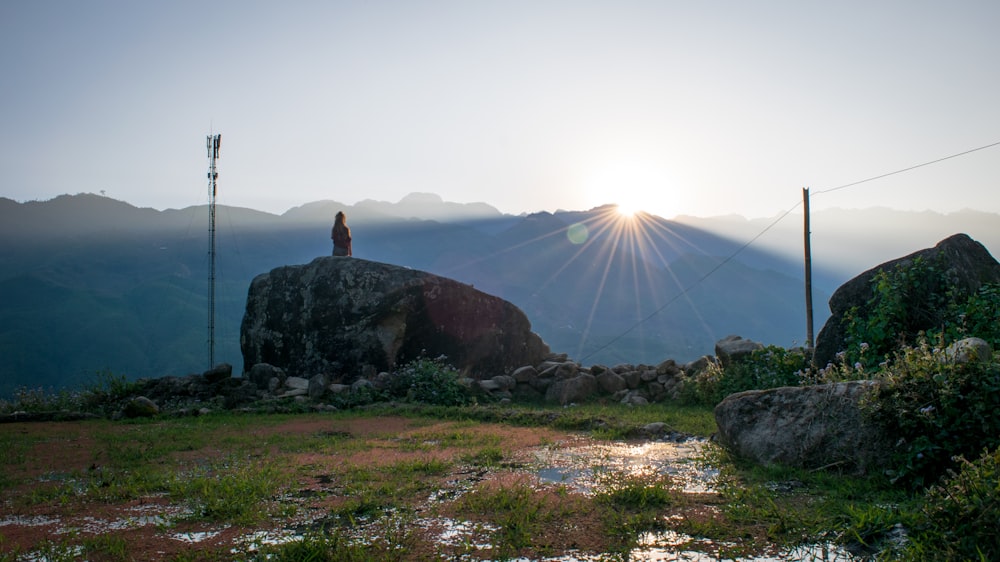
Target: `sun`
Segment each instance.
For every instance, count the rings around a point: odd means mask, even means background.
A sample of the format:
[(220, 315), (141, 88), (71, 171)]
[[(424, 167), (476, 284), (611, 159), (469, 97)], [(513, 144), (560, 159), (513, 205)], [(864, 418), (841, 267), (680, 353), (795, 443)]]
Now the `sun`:
[(623, 218), (633, 218), (640, 210), (632, 205), (624, 203), (617, 203), (616, 206), (616, 210), (619, 216)]
[(670, 183), (667, 172), (656, 163), (636, 158), (621, 158), (603, 161), (588, 170), (584, 177), (582, 184), (587, 197), (595, 206), (611, 203), (615, 206), (619, 217), (632, 219), (639, 213), (662, 211), (664, 194)]

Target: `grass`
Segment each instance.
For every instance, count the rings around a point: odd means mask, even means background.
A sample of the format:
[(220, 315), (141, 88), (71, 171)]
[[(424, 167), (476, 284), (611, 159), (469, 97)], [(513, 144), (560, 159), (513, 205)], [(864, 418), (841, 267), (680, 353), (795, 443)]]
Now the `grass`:
[(459, 510), (472, 516), (483, 517), (499, 528), (494, 538), (493, 548), (500, 557), (508, 557), (531, 545), (535, 535), (544, 521), (555, 516), (551, 508), (526, 480), (519, 480), (509, 484), (498, 486), (481, 486), (464, 496), (460, 501)]
[(500, 467), (506, 455), (500, 447), (496, 446), (486, 446), (477, 450), (473, 453), (463, 455), (462, 460), (470, 465), (487, 469)]
[(597, 494), (598, 499), (614, 506), (635, 510), (659, 509), (675, 503), (679, 494), (669, 476), (655, 472), (635, 472), (613, 471), (599, 474), (598, 479), (599, 490)]
[(176, 474), (167, 485), (167, 491), (170, 497), (187, 505), (193, 518), (210, 521), (229, 522), (247, 527), (260, 522), (269, 515), (269, 504), (285, 485), (286, 477), (279, 467), (262, 462), (244, 462), (237, 460), (231, 460), (189, 473)]
[(710, 437), (717, 429), (712, 408), (658, 403), (641, 407), (629, 407), (618, 404), (587, 403), (567, 408), (555, 408), (545, 405), (516, 405), (499, 408), (491, 406), (469, 406), (452, 408), (420, 406), (398, 407), (396, 411), (431, 417), (435, 419), (456, 419), (479, 422), (492, 422), (526, 426), (546, 426), (561, 430), (590, 432), (594, 437), (611, 440), (634, 437), (640, 427), (656, 422), (664, 422), (670, 430), (700, 437)]
[(697, 521), (682, 531), (724, 541), (735, 535), (751, 537), (731, 555), (754, 551), (766, 544), (789, 546), (820, 542), (869, 544), (881, 539), (895, 524), (903, 521), (904, 506), (911, 505), (914, 499), (906, 492), (890, 487), (886, 479), (880, 476), (863, 476), (772, 466), (753, 465), (732, 458), (723, 450), (715, 448), (710, 461), (722, 470), (716, 487), (719, 491), (721, 517), (706, 521)]
[[(654, 471), (604, 471), (593, 495), (578, 494), (562, 484), (540, 484), (525, 467), (515, 432), (529, 426), (545, 426), (552, 434), (539, 438), (541, 446), (558, 446), (563, 431), (583, 431), (598, 439), (618, 439), (651, 422), (663, 422), (677, 431), (705, 437), (715, 431), (710, 409), (693, 407), (586, 405), (572, 408), (510, 407), (399, 408), (302, 415), (216, 414), (201, 417), (129, 422), (90, 421), (53, 425), (27, 425), (24, 432), (0, 426), (1, 500), (15, 512), (38, 510), (73, 517), (96, 503), (110, 507), (155, 496), (182, 508), (163, 523), (164, 529), (229, 526), (249, 530), (268, 527), (288, 518), (322, 509), (318, 522), (300, 540), (283, 545), (237, 546), (238, 557), (227, 549), (193, 552), (194, 547), (170, 553), (169, 560), (424, 560), (474, 554), (480, 540), (491, 545), (491, 558), (542, 557), (572, 550), (628, 554), (643, 533), (670, 530), (691, 536), (691, 541), (717, 545), (713, 555), (734, 557), (760, 553), (772, 546), (844, 540), (873, 544), (914, 509), (913, 499), (876, 478), (745, 465), (710, 446), (705, 461), (720, 469), (718, 493), (698, 496), (684, 493), (671, 478)], [(42, 553), (46, 559), (125, 560), (143, 556), (130, 547), (127, 530), (100, 537), (70, 536), (21, 548), (0, 539), (0, 562)], [(468, 522), (475, 530), (468, 543), (445, 547), (418, 536), (414, 521), (423, 518), (446, 518)], [(62, 472), (39, 484), (34, 452), (51, 445), (75, 444), (80, 450)], [(374, 429), (385, 414), (406, 418), (395, 433)], [(371, 544), (358, 545), (356, 533), (367, 528)], [(454, 491), (435, 503), (427, 500), (444, 487)]]

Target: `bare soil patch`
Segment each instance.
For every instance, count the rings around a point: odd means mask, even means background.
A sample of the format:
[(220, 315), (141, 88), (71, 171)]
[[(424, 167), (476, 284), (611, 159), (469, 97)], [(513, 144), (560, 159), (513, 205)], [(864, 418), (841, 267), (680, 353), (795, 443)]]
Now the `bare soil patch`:
[[(272, 539), (337, 527), (348, 535), (388, 512), (406, 512), (413, 525), (406, 529), (407, 559), (438, 559), (443, 556), (512, 555), (538, 557), (573, 552), (599, 553), (614, 549), (622, 540), (610, 534), (602, 512), (593, 508), (593, 500), (558, 483), (541, 483), (531, 468), (537, 450), (577, 446), (590, 440), (581, 434), (540, 427), (525, 427), (390, 416), (345, 418), (305, 415), (274, 421), (261, 417), (261, 423), (206, 423), (203, 429), (188, 425), (176, 433), (181, 441), (197, 433), (199, 438), (156, 453), (172, 436), (171, 424), (195, 424), (173, 420), (148, 424), (119, 424), (103, 421), (2, 424), (0, 428), (0, 445), (8, 448), (0, 466), (0, 553), (15, 561), (42, 552), (74, 553), (92, 560), (226, 560), (240, 557)], [(118, 480), (130, 477), (116, 468), (125, 454), (144, 455), (140, 470), (166, 471), (195, 478), (206, 472), (219, 481), (229, 477), (224, 470), (271, 468), (279, 487), (255, 507), (262, 514), (251, 522), (213, 515), (167, 487), (131, 494), (117, 490)], [(510, 521), (519, 507), (505, 508), (503, 503), (512, 494), (534, 514), (525, 524), (526, 540), (521, 546)], [(472, 529), (459, 544), (449, 544), (442, 538), (458, 521)], [(706, 501), (690, 505), (690, 517), (710, 517), (704, 507), (713, 501), (705, 494)], [(476, 544), (496, 546), (498, 535), (504, 535), (506, 550), (493, 552)], [(495, 498), (494, 504), (474, 502), (479, 497)], [(663, 511), (677, 516), (677, 507)]]

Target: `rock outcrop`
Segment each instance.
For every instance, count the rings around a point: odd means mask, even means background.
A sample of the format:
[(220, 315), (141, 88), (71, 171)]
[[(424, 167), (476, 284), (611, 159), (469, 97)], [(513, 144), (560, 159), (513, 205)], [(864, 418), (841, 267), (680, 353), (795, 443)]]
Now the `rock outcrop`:
[(715, 348), (716, 355), (723, 366), (727, 366), (737, 362), (751, 355), (753, 352), (764, 348), (763, 344), (749, 340), (737, 335), (730, 335), (716, 343)]
[(583, 366), (571, 360), (564, 354), (552, 354), (539, 364), (520, 367), (509, 374), (476, 381), (476, 388), (496, 398), (513, 398), (567, 405), (597, 398), (611, 399), (624, 404), (638, 406), (656, 402), (676, 401), (680, 398), (685, 381), (701, 372), (718, 359), (705, 357), (681, 366), (671, 359), (663, 361), (659, 365), (629, 364), (620, 364), (610, 367), (601, 365)]
[[(884, 263), (855, 277), (836, 290), (829, 301), (831, 315), (817, 337), (815, 349), (815, 362), (821, 366), (831, 361), (839, 351), (844, 350), (846, 337), (844, 322), (845, 315), (854, 307), (864, 308), (874, 295), (871, 285), (874, 277), (881, 271), (893, 272), (897, 267), (908, 267), (918, 258), (925, 260), (941, 259), (952, 286), (956, 291), (955, 296), (962, 299), (974, 293), (985, 283), (1000, 283), (1000, 265), (983, 245), (964, 234), (956, 234), (940, 242), (932, 248), (922, 250), (898, 259)], [(913, 326), (914, 331), (935, 327), (931, 318), (925, 326)]]
[(859, 406), (861, 399), (874, 383), (870, 381), (854, 381), (831, 384), (746, 391), (730, 395), (717, 405), (714, 411), (718, 427), (718, 441), (736, 455), (764, 465), (777, 464), (812, 469), (824, 467), (835, 467), (852, 472), (865, 473), (884, 467), (892, 444), (877, 428), (865, 421)]
[(550, 350), (532, 329), (526, 315), (512, 304), (453, 280), (420, 271), (355, 258), (319, 257), (307, 265), (280, 267), (252, 280), (240, 334), (245, 373), (261, 362), (280, 368), (286, 374), (308, 379), (321, 373), (334, 383), (350, 383), (423, 356), (447, 356), (447, 362), (475, 380), (508, 373), (520, 366), (539, 363)]
[(168, 376), (137, 381), (138, 391), (161, 409), (170, 404), (210, 403), (225, 409), (231, 409), (250, 403), (259, 398), (256, 386), (249, 379), (232, 377), (232, 365), (223, 363), (203, 373), (184, 376)]

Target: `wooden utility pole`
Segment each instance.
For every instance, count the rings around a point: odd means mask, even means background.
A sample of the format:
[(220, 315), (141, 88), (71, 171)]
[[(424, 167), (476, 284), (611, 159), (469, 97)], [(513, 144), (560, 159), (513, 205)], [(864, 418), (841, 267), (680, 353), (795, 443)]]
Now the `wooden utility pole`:
[(808, 188), (803, 188), (804, 216), (804, 246), (805, 268), (805, 287), (807, 331), (806, 340), (806, 349), (811, 352), (814, 346), (813, 315), (812, 293), (811, 262), (810, 222), (809, 192)]

